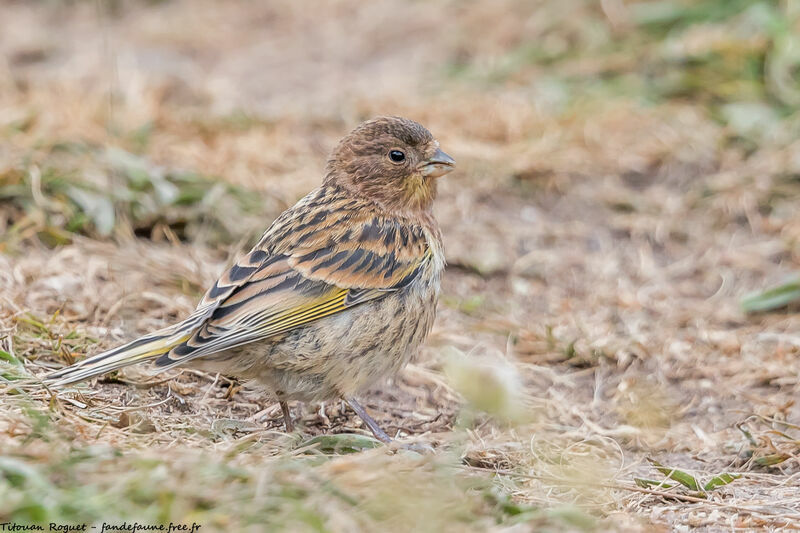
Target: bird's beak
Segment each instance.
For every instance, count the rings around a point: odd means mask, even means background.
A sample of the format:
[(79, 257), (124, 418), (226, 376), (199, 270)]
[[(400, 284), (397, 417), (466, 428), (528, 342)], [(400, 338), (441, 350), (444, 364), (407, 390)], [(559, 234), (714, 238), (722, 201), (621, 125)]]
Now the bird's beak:
[(433, 156), (422, 162), (418, 168), (423, 176), (434, 178), (442, 176), (454, 170), (455, 166), (455, 160), (439, 148), (433, 155)]

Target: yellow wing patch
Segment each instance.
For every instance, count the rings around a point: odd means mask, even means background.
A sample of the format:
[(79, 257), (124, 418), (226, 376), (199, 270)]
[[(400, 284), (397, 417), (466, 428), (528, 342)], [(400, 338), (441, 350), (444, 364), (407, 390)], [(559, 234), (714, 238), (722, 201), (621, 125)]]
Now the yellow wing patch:
[(258, 329), (260, 336), (269, 336), (284, 332), (307, 323), (336, 313), (346, 308), (345, 300), (348, 292), (347, 289), (337, 289), (331, 297), (327, 297), (319, 301), (314, 301), (281, 314), (262, 325)]

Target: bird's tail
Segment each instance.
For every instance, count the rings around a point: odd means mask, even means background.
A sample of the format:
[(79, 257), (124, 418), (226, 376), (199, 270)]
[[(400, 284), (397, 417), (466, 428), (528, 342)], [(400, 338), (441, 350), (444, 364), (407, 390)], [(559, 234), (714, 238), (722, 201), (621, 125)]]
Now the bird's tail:
[(49, 386), (57, 387), (77, 382), (121, 368), (158, 357), (188, 339), (191, 335), (191, 331), (181, 327), (183, 323), (178, 325), (166, 328), (145, 336), (121, 346), (96, 355), (76, 363), (70, 366), (47, 375), (44, 380)]

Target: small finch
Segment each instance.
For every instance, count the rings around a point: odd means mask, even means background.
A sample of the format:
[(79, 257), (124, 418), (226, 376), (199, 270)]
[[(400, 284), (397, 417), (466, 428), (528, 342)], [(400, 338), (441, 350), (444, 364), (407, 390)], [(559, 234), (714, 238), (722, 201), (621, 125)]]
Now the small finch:
[(412, 120), (396, 117), (381, 117), (363, 123), (340, 141), (328, 160), (324, 182), (275, 220), (252, 250), (241, 258), (208, 290), (193, 313), (183, 321), (48, 375), (45, 380), (56, 388), (150, 359), (161, 370), (183, 365), (251, 380), (263, 385), (281, 405), (287, 431), (294, 430), (287, 400), (318, 401), (343, 398), (383, 443), (392, 440), (354, 399), (360, 392), (382, 378), (394, 374), (405, 365), (431, 331), (445, 262), (440, 231), (432, 212), (438, 178), (453, 170), (455, 164), (427, 129)]

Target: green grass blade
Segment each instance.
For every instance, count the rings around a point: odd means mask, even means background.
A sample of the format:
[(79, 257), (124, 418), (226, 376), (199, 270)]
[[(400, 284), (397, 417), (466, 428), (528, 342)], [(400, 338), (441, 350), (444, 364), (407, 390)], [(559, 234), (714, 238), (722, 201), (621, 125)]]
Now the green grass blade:
[(696, 479), (696, 478), (685, 472), (677, 469), (666, 467), (652, 459), (648, 459), (653, 466), (661, 473), (667, 477), (679, 483), (689, 489), (695, 491), (701, 491), (700, 485)]
[(302, 443), (301, 447), (316, 445), (316, 449), (327, 454), (345, 454), (356, 453), (381, 446), (380, 442), (373, 438), (357, 434), (336, 434), (332, 435), (321, 435), (310, 439)]
[(769, 311), (781, 308), (800, 300), (800, 276), (777, 286), (765, 290), (760, 292), (754, 292), (741, 299), (741, 306), (744, 311), (750, 313)]
[(633, 478), (636, 485), (642, 488), (671, 488), (675, 485), (660, 481), (643, 478)]
[(714, 477), (705, 484), (703, 488), (706, 491), (710, 491), (722, 486), (729, 484), (738, 479), (742, 477), (741, 474), (736, 474), (724, 473)]
[(754, 461), (757, 465), (762, 466), (771, 466), (782, 463), (791, 457), (787, 454), (781, 453), (775, 453), (756, 458)]

